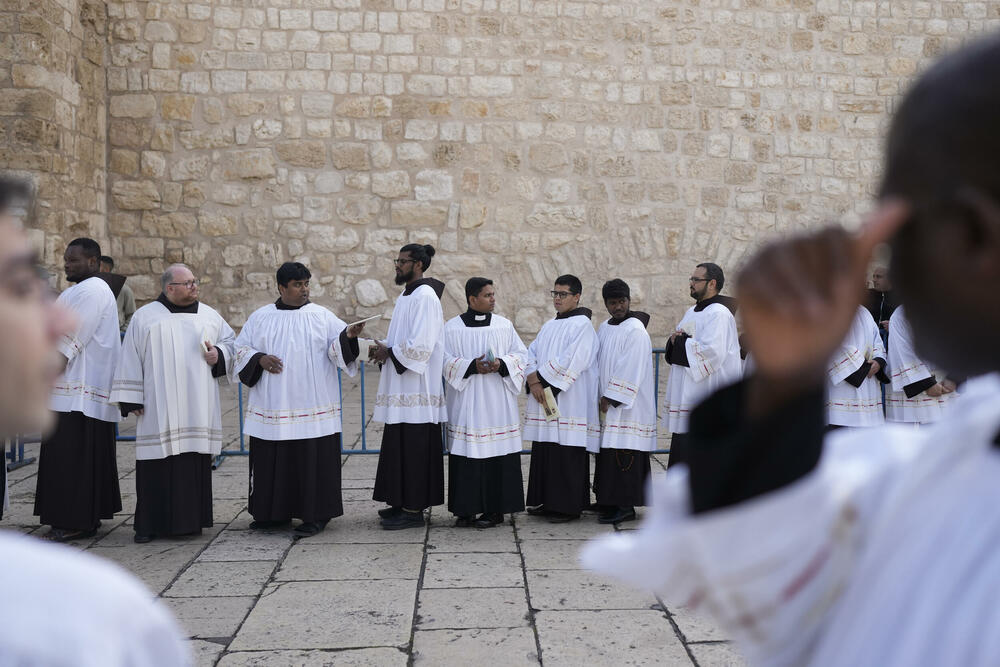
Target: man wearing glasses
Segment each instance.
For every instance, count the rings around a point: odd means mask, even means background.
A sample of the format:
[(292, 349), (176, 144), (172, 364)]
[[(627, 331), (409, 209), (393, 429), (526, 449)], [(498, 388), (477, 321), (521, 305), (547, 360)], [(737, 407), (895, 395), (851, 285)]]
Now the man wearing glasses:
[[(588, 450), (596, 453), (599, 449), (600, 429), (597, 400), (598, 394), (598, 374), (597, 369), (598, 339), (591, 322), (592, 310), (579, 306), (582, 288), (579, 278), (567, 274), (557, 278), (551, 293), (556, 314), (555, 318), (545, 323), (529, 347), (526, 372), (529, 395), (526, 406), (524, 438), (532, 443), (526, 504), (529, 514), (547, 516), (551, 522), (562, 523), (577, 519), (590, 502)], [(547, 393), (555, 398), (559, 415), (547, 414), (543, 406), (549, 398)]]
[(199, 301), (199, 282), (187, 265), (173, 264), (161, 275), (162, 294), (153, 302), (136, 310), (122, 343), (122, 358), (115, 375), (110, 402), (119, 404), (122, 414), (137, 413), (135, 543), (146, 543), (157, 537), (197, 533), (212, 525), (211, 460), (221, 451), (222, 435), (219, 392), (216, 379), (230, 374), (234, 357), (234, 332), (217, 311)]
[(697, 302), (685, 314), (666, 344), (665, 357), (671, 367), (666, 390), (666, 402), (663, 414), (672, 435), (668, 466), (684, 461), (689, 415), (694, 406), (710, 393), (739, 380), (743, 376), (737, 328), (733, 312), (733, 299), (719, 295), (725, 283), (724, 271), (715, 263), (701, 263), (696, 266), (689, 280), (689, 295)]

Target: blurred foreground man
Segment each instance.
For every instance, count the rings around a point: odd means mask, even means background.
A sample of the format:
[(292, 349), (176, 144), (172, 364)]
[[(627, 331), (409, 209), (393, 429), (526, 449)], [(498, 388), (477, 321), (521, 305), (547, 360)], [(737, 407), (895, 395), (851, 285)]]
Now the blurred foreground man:
[[(667, 599), (710, 614), (732, 634), (752, 663), (772, 665), (876, 665), (886, 667), (995, 665), (1000, 654), (1000, 512), (1000, 315), (1000, 133), (995, 122), (1000, 96), (1000, 38), (992, 37), (946, 58), (923, 75), (905, 97), (891, 125), (879, 205), (857, 238), (836, 227), (767, 247), (747, 264), (737, 285), (745, 328), (757, 368), (756, 375), (707, 399), (691, 416), (689, 465), (670, 470), (657, 489), (656, 509), (637, 535), (591, 544), (583, 559), (592, 567), (664, 593)], [(899, 291), (920, 357), (955, 374), (973, 376), (942, 420), (925, 428), (890, 427), (823, 433), (823, 377), (826, 363), (844, 338), (863, 295), (865, 268), (875, 246), (888, 240), (892, 247), (891, 280)]]

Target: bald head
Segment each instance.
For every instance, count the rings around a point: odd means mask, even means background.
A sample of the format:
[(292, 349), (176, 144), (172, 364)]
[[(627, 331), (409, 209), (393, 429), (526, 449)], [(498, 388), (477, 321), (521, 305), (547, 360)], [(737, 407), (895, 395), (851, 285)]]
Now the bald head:
[(171, 303), (180, 306), (189, 306), (197, 300), (199, 291), (198, 282), (190, 268), (186, 264), (176, 263), (167, 267), (161, 277), (161, 286), (164, 294)]

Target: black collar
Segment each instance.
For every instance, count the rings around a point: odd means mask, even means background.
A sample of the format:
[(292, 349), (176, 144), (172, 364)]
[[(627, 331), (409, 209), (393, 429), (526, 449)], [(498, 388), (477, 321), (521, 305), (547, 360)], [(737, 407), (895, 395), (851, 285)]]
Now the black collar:
[(461, 319), (467, 327), (482, 327), (489, 326), (491, 322), (492, 312), (482, 313), (469, 308), (466, 312), (460, 315)]
[(582, 307), (578, 307), (570, 311), (563, 313), (557, 313), (555, 319), (563, 319), (579, 315), (584, 316), (591, 320), (592, 316), (592, 311), (588, 308)]
[(168, 311), (175, 314), (180, 313), (198, 313), (199, 302), (197, 300), (188, 306), (178, 306), (169, 301), (163, 292), (155, 300), (166, 307)]
[(634, 318), (638, 320), (643, 324), (644, 328), (649, 326), (648, 325), (650, 318), (650, 314), (640, 311), (633, 311), (629, 310), (623, 318), (619, 319), (613, 317), (608, 320), (608, 324), (616, 326), (630, 318)]
[(416, 289), (422, 285), (427, 285), (431, 287), (440, 300), (445, 287), (444, 283), (433, 278), (422, 278), (422, 279), (414, 281), (408, 284), (403, 292), (403, 296), (407, 296), (413, 293)]
[(695, 312), (700, 312), (710, 305), (716, 303), (723, 305), (726, 307), (735, 315), (738, 305), (737, 300), (732, 297), (720, 295), (717, 295), (711, 298), (702, 300), (697, 302), (694, 308)]
[(297, 310), (301, 308), (305, 305), (307, 305), (312, 302), (307, 300), (305, 303), (300, 306), (291, 306), (284, 303), (279, 296), (274, 305), (275, 305), (278, 310)]

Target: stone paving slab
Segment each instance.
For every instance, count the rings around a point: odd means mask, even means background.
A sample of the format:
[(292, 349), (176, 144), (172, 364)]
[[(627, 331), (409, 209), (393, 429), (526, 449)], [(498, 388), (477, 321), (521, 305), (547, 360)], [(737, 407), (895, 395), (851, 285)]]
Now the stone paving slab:
[(524, 559), (526, 570), (583, 570), (577, 555), (585, 544), (578, 540), (538, 539), (526, 539), (521, 541), (520, 546)]
[(682, 607), (675, 607), (670, 610), (672, 618), (687, 642), (724, 641), (729, 639), (713, 622), (707, 619), (702, 615), (693, 613)]
[(91, 547), (89, 553), (114, 561), (140, 578), (154, 593), (159, 594), (170, 584), (181, 570), (196, 557), (203, 548), (204, 544), (193, 544), (166, 542), (155, 542), (145, 545), (133, 545), (126, 547)]
[(505, 629), (418, 630), (414, 633), (413, 656), (414, 665), (478, 665), (501, 664), (507, 666), (540, 665), (534, 634), (530, 628), (510, 628)]
[(457, 528), (447, 525), (443, 526), (437, 525), (432, 526), (428, 538), (428, 550), (438, 553), (451, 552), (467, 553), (472, 552), (508, 552), (512, 553), (517, 551), (517, 545), (512, 526), (508, 522), (489, 529), (463, 528)]
[(511, 553), (428, 553), (423, 582), (423, 588), (493, 588), (522, 586), (524, 581), (522, 572), (520, 555)]
[(282, 533), (248, 530), (242, 531), (224, 530), (199, 557), (199, 561), (249, 561), (253, 560), (274, 561), (282, 559), (293, 540), (290, 532)]
[(406, 543), (423, 543), (427, 532), (425, 528), (415, 528), (392, 531), (383, 530), (378, 523), (379, 519), (376, 513), (378, 506), (370, 502), (366, 503), (345, 503), (345, 515), (331, 520), (324, 531), (308, 539), (309, 544), (352, 544), (375, 543), (393, 544)]
[(693, 643), (688, 646), (697, 661), (700, 667), (745, 667), (750, 664), (729, 644), (725, 643)]
[(210, 641), (200, 640), (190, 640), (189, 645), (193, 654), (194, 664), (198, 667), (210, 667), (216, 664), (225, 649), (225, 644)]
[(367, 649), (342, 650), (334, 651), (303, 650), (250, 652), (235, 652), (225, 655), (218, 663), (218, 667), (272, 667), (276, 665), (284, 665), (300, 667), (327, 667), (333, 665), (340, 667), (406, 667), (408, 660), (408, 653), (396, 648), (371, 648)]
[(536, 517), (525, 514), (519, 516), (517, 523), (517, 535), (520, 540), (539, 539), (586, 540), (599, 536), (614, 533), (614, 526), (597, 523), (596, 515), (585, 514), (578, 520), (558, 524), (552, 523), (543, 517)]
[(524, 587), (514, 588), (427, 589), (420, 591), (416, 625), (418, 629), (510, 628), (529, 625), (529, 611)]
[(536, 617), (540, 645), (546, 666), (615, 665), (657, 665), (667, 667), (687, 666), (692, 664), (682, 643), (673, 633), (662, 612), (648, 611), (577, 611), (554, 612), (550, 611), (539, 612)]
[(162, 598), (189, 636), (195, 638), (227, 638), (233, 636), (256, 601), (255, 597), (224, 597)]
[(528, 570), (527, 577), (532, 607), (539, 610), (647, 610), (658, 602), (651, 594), (638, 591), (616, 581), (587, 571), (551, 570)]
[(302, 539), (292, 546), (275, 578), (280, 581), (378, 579), (418, 579), (423, 555), (423, 544), (314, 544)]
[(258, 596), (276, 568), (277, 561), (252, 561), (250, 562), (196, 562), (190, 565), (164, 593), (164, 597), (199, 597), (203, 596), (224, 597)]
[(366, 648), (382, 646), (404, 647), (409, 643), (413, 618), (417, 580), (398, 580), (321, 582), (283, 582), (269, 584), (230, 646), (231, 650)]

